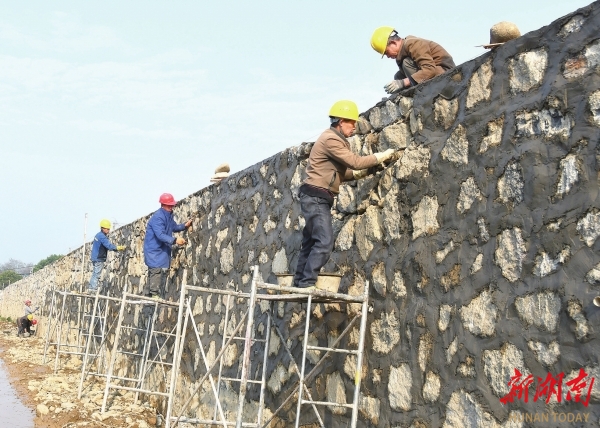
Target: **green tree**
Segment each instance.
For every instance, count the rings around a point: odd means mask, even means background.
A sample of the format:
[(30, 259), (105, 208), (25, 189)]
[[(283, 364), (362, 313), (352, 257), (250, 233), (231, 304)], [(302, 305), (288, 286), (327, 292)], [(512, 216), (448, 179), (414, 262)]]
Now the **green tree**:
[(63, 255), (53, 254), (37, 263), (33, 268), (33, 272), (35, 272), (56, 261), (63, 257)]
[(23, 277), (12, 270), (5, 270), (7, 271), (0, 272), (0, 288), (5, 288), (6, 286), (19, 280)]

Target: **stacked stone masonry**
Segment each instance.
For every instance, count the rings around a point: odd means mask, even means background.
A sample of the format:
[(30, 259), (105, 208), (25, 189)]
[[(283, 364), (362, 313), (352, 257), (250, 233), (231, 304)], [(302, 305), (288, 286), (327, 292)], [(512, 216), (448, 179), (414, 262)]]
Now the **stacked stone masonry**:
[[(591, 376), (600, 376), (598, 331), (600, 312), (591, 302), (600, 292), (600, 203), (598, 196), (600, 164), (600, 6), (598, 1), (539, 30), (512, 41), (422, 85), (384, 101), (362, 114), (351, 146), (360, 155), (392, 148), (401, 151), (398, 159), (384, 168), (375, 168), (365, 180), (343, 184), (333, 209), (336, 238), (334, 252), (324, 270), (343, 272), (341, 291), (358, 295), (367, 279), (372, 286), (359, 426), (384, 427), (513, 427), (530, 426), (518, 418), (530, 413), (565, 412), (588, 413), (590, 425), (600, 421), (600, 378), (596, 384), (588, 408), (579, 403), (515, 402), (505, 406), (500, 402), (514, 369), (540, 377), (563, 372), (570, 380), (582, 366)], [(196, 214), (187, 246), (174, 254), (167, 296), (176, 301), (184, 268), (188, 271), (188, 283), (210, 287), (248, 290), (251, 266), (258, 264), (263, 280), (276, 283), (275, 273), (292, 272), (296, 264), (304, 222), (296, 199), (312, 143), (305, 143), (286, 150), (184, 199), (174, 211), (181, 220)], [(81, 281), (81, 249), (2, 292), (0, 314), (18, 316), (24, 297), (47, 303), (50, 288), (75, 289)], [(147, 216), (113, 232), (116, 241), (128, 244), (126, 253), (111, 257), (104, 280), (116, 296), (125, 288), (139, 294), (146, 280), (142, 246)], [(338, 356), (323, 368), (312, 391), (318, 400), (351, 399), (356, 359)], [(273, 336), (269, 352), (267, 407), (274, 412), (297, 378), (278, 338)], [(317, 305), (309, 342), (323, 346), (332, 342), (345, 326), (347, 316), (357, 310), (351, 305)], [(207, 352), (214, 358), (222, 330), (223, 300), (215, 295), (194, 301), (194, 309)], [(305, 308), (298, 303), (277, 304), (276, 319), (296, 357), (301, 353), (301, 335), (297, 334)], [(186, 349), (182, 386), (190, 388), (203, 372), (197, 350)], [(346, 427), (350, 414), (342, 409), (327, 409), (326, 426)], [(290, 426), (296, 407), (289, 407), (274, 420), (273, 426)], [(213, 414), (208, 389), (197, 399), (206, 414)], [(240, 350), (233, 348), (226, 364), (235, 373)], [(231, 410), (238, 404), (235, 391), (228, 389)], [(307, 424), (315, 421), (308, 410), (303, 418)], [(175, 322), (175, 312), (161, 322)], [(89, 263), (83, 275), (89, 280)], [(356, 331), (348, 342), (357, 342)], [(264, 313), (256, 325), (265, 323)]]

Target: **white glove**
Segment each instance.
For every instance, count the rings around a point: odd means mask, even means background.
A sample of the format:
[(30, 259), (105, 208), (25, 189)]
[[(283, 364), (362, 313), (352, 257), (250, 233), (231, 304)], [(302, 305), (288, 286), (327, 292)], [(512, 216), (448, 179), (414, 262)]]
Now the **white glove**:
[(361, 179), (366, 177), (368, 172), (368, 170), (367, 169), (363, 169), (361, 170), (353, 170), (353, 176), (355, 180)]
[(386, 85), (384, 87), (385, 92), (389, 94), (392, 94), (399, 91), (405, 87), (404, 85), (404, 81), (402, 80), (394, 80), (392, 81)]
[(383, 152), (380, 152), (374, 153), (378, 163), (379, 164), (389, 159), (395, 152), (393, 149), (388, 149)]

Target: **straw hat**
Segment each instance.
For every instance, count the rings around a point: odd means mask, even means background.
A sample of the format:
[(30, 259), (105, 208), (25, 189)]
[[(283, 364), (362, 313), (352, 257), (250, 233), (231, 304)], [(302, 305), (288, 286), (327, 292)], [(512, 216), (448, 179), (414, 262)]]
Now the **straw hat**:
[(514, 23), (505, 21), (497, 23), (490, 28), (490, 43), (482, 45), (485, 49), (490, 49), (501, 45), (513, 39), (517, 38), (521, 36), (521, 34), (518, 28)]

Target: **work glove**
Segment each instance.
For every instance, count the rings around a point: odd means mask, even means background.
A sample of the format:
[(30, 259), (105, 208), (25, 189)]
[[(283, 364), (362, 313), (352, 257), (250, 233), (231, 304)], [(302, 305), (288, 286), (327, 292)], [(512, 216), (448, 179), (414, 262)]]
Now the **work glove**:
[(368, 170), (367, 169), (363, 169), (361, 170), (353, 170), (353, 176), (355, 180), (361, 179), (366, 177), (368, 172)]
[(384, 86), (384, 89), (386, 93), (391, 94), (395, 93), (405, 88), (404, 81), (402, 80), (394, 80)]
[(393, 155), (395, 151), (391, 148), (384, 151), (385, 152), (380, 152), (374, 153), (378, 163), (379, 164), (387, 160)]
[(181, 237), (177, 237), (175, 242), (176, 242), (177, 245), (182, 246), (186, 244), (186, 243), (185, 239)]
[(117, 251), (124, 251), (126, 248), (127, 247), (123, 245), (119, 245), (115, 248), (117, 248)]

